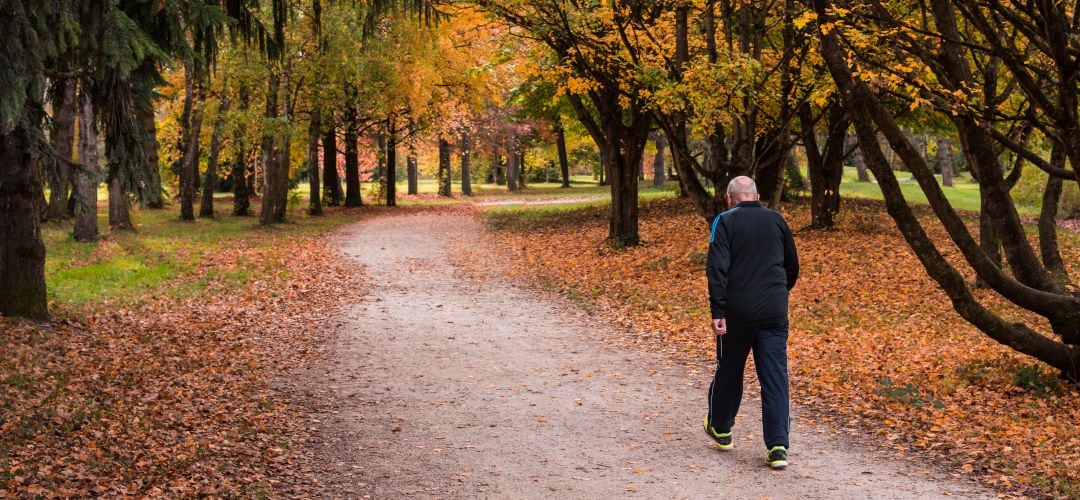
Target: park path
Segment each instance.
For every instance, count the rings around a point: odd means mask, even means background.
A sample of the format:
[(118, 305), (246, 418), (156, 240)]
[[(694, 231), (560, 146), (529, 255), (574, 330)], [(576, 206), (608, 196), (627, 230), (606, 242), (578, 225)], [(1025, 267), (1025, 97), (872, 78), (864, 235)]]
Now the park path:
[(370, 292), (346, 312), (318, 388), (329, 401), (315, 420), (326, 472), (319, 481), (325, 497), (516, 498), (982, 498), (996, 495), (970, 482), (942, 477), (931, 465), (896, 461), (815, 426), (794, 425), (789, 470), (773, 471), (764, 464), (757, 399), (749, 392), (736, 431), (736, 450), (726, 453), (716, 450), (700, 428), (709, 376), (706, 361), (696, 366), (660, 354), (614, 346), (604, 340), (611, 328), (582, 315), (561, 299), (515, 285), (495, 276), (479, 281), (447, 263), (453, 241), (465, 240), (484, 231), (482, 224), (468, 214), (428, 213), (377, 216), (347, 227), (341, 235), (342, 253), (364, 265)]

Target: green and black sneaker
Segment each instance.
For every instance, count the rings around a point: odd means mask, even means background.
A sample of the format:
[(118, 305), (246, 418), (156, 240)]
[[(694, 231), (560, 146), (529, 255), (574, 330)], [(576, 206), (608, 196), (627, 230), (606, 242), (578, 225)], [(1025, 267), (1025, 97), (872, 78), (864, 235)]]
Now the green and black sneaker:
[(767, 455), (766, 460), (771, 467), (775, 469), (782, 469), (786, 468), (788, 464), (787, 457), (787, 451), (786, 447), (777, 445), (771, 448)]
[(733, 441), (731, 431), (723, 433), (717, 432), (714, 428), (709, 425), (708, 416), (705, 416), (703, 423), (705, 431), (714, 439), (718, 448), (723, 451), (729, 451), (733, 449)]

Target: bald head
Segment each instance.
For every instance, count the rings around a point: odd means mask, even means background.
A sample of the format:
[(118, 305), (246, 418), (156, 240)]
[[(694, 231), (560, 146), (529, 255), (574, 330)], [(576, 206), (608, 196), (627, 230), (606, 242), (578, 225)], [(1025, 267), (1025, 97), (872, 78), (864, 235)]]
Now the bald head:
[(759, 194), (754, 180), (746, 176), (737, 176), (730, 181), (727, 187), (727, 195), (729, 203), (732, 206), (744, 201), (759, 201)]

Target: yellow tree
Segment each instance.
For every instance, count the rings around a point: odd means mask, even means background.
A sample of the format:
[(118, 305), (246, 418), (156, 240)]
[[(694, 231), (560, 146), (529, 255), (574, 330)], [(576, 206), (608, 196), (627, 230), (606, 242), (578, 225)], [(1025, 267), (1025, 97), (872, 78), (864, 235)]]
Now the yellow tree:
[(578, 119), (600, 150), (601, 164), (610, 183), (611, 207), (609, 222), (609, 240), (616, 245), (637, 245), (640, 240), (638, 229), (638, 170), (653, 122), (648, 102), (641, 91), (634, 55), (627, 50), (623, 40), (633, 28), (630, 20), (641, 17), (650, 23), (663, 12), (653, 2), (639, 1), (620, 1), (599, 3), (583, 2), (503, 0), (476, 0), (475, 4), (494, 18), (508, 25), (517, 35), (536, 40), (552, 57), (536, 59), (546, 63), (540, 69), (543, 76), (557, 85), (561, 95), (565, 95)]

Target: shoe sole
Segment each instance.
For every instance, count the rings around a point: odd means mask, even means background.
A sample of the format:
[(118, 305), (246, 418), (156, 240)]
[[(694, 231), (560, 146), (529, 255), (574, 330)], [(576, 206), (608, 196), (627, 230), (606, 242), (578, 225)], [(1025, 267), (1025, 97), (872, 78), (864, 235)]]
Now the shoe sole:
[(784, 469), (788, 466), (788, 462), (786, 461), (776, 461), (772, 462), (769, 462), (769, 465), (774, 469)]
[[(716, 447), (723, 451), (732, 451), (734, 446), (733, 442), (726, 445), (716, 442)], [(704, 419), (703, 424), (704, 429), (714, 440), (715, 442), (715, 437), (709, 429), (708, 424), (708, 419), (707, 415)]]

